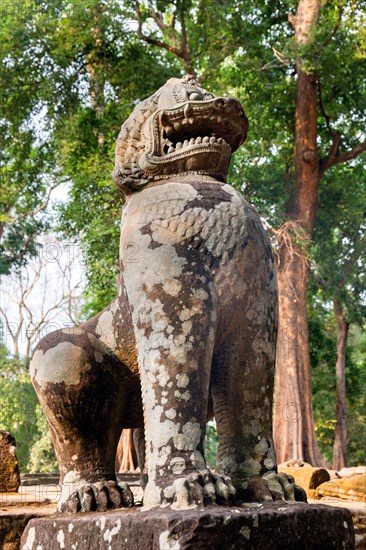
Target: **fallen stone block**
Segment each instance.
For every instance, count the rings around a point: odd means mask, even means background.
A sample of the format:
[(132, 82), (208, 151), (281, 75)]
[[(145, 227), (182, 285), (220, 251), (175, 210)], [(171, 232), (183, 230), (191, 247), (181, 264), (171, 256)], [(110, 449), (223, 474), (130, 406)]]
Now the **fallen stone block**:
[(339, 499), (355, 501), (366, 502), (366, 474), (336, 479), (323, 483), (317, 487), (317, 498), (328, 497), (335, 497)]
[(365, 475), (366, 473), (366, 466), (359, 466), (355, 467), (345, 467), (340, 470), (337, 472), (339, 477), (350, 477), (356, 475)]

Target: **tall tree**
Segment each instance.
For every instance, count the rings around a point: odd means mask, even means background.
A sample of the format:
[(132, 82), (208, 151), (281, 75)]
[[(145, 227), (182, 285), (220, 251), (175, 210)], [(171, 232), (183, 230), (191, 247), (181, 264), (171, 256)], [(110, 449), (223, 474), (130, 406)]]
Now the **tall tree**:
[[(317, 147), (317, 78), (314, 72), (307, 69), (304, 60), (298, 57), (296, 61), (296, 72), (297, 76), (295, 106), (296, 104), (294, 162), (294, 185), (285, 210), (287, 220), (279, 233), (277, 270), (279, 293), (279, 327), (280, 341), (277, 347), (276, 366), (276, 406), (274, 416), (274, 436), (278, 462), (283, 462), (292, 457), (315, 464), (321, 464), (322, 460), (315, 436), (311, 392), (311, 379), (310, 358), (308, 349), (307, 288), (309, 263), (303, 249), (312, 238), (315, 221), (317, 192), (319, 177), (319, 165)], [(295, 43), (299, 50), (309, 46), (314, 41), (319, 12), (319, 2), (312, 0), (299, 0), (296, 16), (289, 16), (289, 20), (294, 29)], [(290, 403), (295, 409), (296, 421), (284, 422), (283, 414), (288, 408)], [(295, 338), (288, 337), (289, 330), (297, 333)]]
[[(301, 459), (320, 466), (322, 462), (314, 431), (311, 391), (311, 374), (308, 342), (307, 293), (309, 266), (304, 250), (312, 239), (315, 224), (319, 181), (332, 165), (348, 161), (356, 157), (366, 149), (366, 141), (361, 142), (346, 152), (340, 152), (341, 133), (332, 128), (330, 118), (325, 112), (321, 94), (322, 75), (300, 57), (302, 52), (308, 51), (315, 41), (320, 7), (318, 2), (313, 0), (299, 0), (296, 16), (288, 17), (295, 31), (295, 42), (299, 56), (296, 60), (297, 85), (296, 90), (296, 111), (294, 165), (294, 183), (291, 194), (286, 206), (286, 215), (287, 221), (279, 235), (278, 264), (278, 276), (280, 303), (279, 333), (281, 338), (277, 353), (276, 364), (277, 405), (275, 413), (274, 424), (277, 457), (280, 462), (293, 458)], [(323, 114), (332, 137), (331, 147), (327, 155), (319, 159), (318, 134), (318, 114)], [(281, 413), (292, 399), (297, 406), (298, 422), (284, 422)], [(294, 339), (284, 337), (288, 327), (295, 328), (298, 338)], [(341, 324), (341, 314), (336, 306), (337, 321)], [(338, 375), (341, 393), (345, 390), (343, 382)], [(346, 339), (345, 325), (338, 326)], [(342, 17), (341, 6), (338, 18)], [(345, 344), (338, 342), (340, 348)], [(339, 363), (339, 370), (343, 369)]]
[(366, 237), (365, 208), (363, 198), (366, 194), (365, 165), (360, 158), (354, 167), (344, 166), (337, 176), (328, 177), (328, 190), (327, 197), (320, 189), (319, 198), (320, 209), (315, 230), (314, 258), (316, 267), (314, 275), (321, 290), (323, 302), (332, 302), (335, 322), (337, 342), (336, 365), (336, 419), (333, 452), (333, 469), (338, 470), (348, 465), (348, 436), (346, 386), (347, 358), (346, 354), (349, 331), (351, 323), (363, 326), (365, 319), (366, 309), (363, 302), (363, 295), (366, 279)]

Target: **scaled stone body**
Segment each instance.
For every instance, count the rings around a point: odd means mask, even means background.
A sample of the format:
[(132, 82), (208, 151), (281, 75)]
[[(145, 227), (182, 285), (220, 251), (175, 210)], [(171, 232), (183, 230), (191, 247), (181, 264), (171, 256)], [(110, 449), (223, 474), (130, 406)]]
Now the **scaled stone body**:
[[(297, 497), (291, 479), (277, 474), (272, 439), (272, 408), (277, 310), (276, 283), (271, 249), (257, 213), (236, 190), (226, 183), (226, 173), (231, 154), (246, 138), (247, 121), (240, 103), (232, 98), (217, 98), (200, 88), (192, 78), (168, 80), (166, 85), (138, 106), (122, 127), (116, 146), (115, 180), (127, 197), (122, 216), (120, 248), (120, 272), (118, 295), (110, 306), (76, 330), (62, 330), (47, 336), (37, 347), (31, 365), (33, 382), (49, 421), (61, 472), (63, 487), (60, 509), (73, 511), (100, 509), (132, 504), (128, 487), (113, 486), (115, 453), (122, 428), (135, 428), (134, 437), (142, 466), (149, 477), (143, 498), (145, 508), (161, 505), (181, 509), (212, 503), (222, 504), (235, 499), (262, 498)], [(217, 421), (219, 444), (216, 473), (207, 470), (202, 452), (206, 421), (214, 415)]]

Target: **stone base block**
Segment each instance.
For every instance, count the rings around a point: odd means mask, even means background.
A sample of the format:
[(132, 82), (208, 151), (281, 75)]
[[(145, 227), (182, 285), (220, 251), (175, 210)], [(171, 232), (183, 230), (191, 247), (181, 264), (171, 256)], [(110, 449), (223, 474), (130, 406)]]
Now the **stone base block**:
[(311, 505), (303, 503), (287, 503), (283, 502), (225, 508), (211, 507), (201, 510), (178, 511), (159, 509), (144, 511), (140, 509), (111, 511), (103, 513), (93, 513), (70, 516), (56, 516), (33, 520), (27, 526), (22, 538), (21, 550), (46, 550), (53, 549), (82, 550), (212, 550), (232, 550), (247, 549), (270, 550), (274, 549), (289, 550), (326, 550), (331, 549), (354, 550), (354, 533), (350, 510), (322, 505)]

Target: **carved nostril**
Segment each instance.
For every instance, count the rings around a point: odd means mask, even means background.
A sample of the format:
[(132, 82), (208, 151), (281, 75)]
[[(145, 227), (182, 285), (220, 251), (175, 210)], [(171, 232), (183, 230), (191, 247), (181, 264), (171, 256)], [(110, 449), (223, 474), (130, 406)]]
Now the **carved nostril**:
[(242, 111), (242, 108), (240, 104), (236, 99), (232, 98), (225, 98), (226, 102), (226, 108), (230, 111), (234, 109), (236, 109), (240, 111)]
[(225, 106), (226, 100), (223, 98), (218, 98), (214, 101), (214, 105), (216, 109), (223, 109)]

